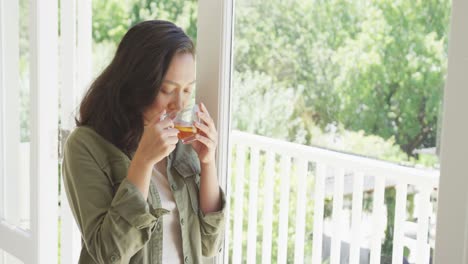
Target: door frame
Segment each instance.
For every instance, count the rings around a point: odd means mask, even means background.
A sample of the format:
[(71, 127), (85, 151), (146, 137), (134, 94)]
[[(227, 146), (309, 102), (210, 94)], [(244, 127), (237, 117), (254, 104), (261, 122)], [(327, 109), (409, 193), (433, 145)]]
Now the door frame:
[[(0, 248), (25, 263), (57, 263), (58, 253), (58, 161), (57, 153), (58, 139), (58, 6), (57, 0), (30, 0), (29, 5), (29, 45), (30, 67), (30, 116), (31, 126), (30, 137), (29, 192), (30, 198), (29, 203), (30, 229), (24, 230), (12, 225), (1, 218), (0, 225)], [(10, 158), (14, 165), (8, 164), (13, 168), (21, 166), (17, 161), (19, 157), (19, 125), (19, 112), (14, 112), (14, 116), (4, 115), (9, 111), (17, 111), (11, 108), (18, 109), (19, 105), (13, 102), (18, 96), (13, 96), (11, 92), (19, 94), (19, 69), (18, 65), (19, 49), (19, 1), (0, 0), (0, 45), (2, 77), (0, 90), (3, 94), (1, 104), (6, 106), (0, 110), (3, 117), (0, 126), (3, 142), (1, 159), (4, 165)], [(14, 185), (18, 185), (17, 174), (11, 174), (3, 170), (0, 175), (4, 196), (2, 200), (2, 209), (7, 206), (7, 198), (14, 200), (15, 196), (5, 191), (11, 187), (4, 185), (6, 179)], [(7, 149), (6, 144), (13, 144)], [(16, 133), (11, 135), (10, 130)], [(18, 172), (19, 168), (13, 170)]]

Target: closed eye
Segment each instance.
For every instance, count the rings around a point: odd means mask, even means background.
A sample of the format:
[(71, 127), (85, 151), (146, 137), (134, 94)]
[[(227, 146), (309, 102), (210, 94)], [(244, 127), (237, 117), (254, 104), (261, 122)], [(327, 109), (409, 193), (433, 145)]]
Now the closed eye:
[(174, 93), (174, 89), (170, 91), (164, 90), (166, 89), (161, 89), (161, 91), (164, 95), (165, 94), (169, 95)]

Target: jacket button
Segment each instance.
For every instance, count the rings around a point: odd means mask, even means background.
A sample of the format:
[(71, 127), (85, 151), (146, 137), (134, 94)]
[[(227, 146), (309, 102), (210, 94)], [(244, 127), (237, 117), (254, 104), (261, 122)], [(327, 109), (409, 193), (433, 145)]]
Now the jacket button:
[(186, 264), (187, 262), (188, 264), (188, 256), (186, 256), (184, 260)]
[(184, 219), (182, 217), (181, 221), (181, 225), (184, 225)]
[(176, 188), (175, 184), (171, 184), (171, 186), (172, 190), (176, 190)]
[(118, 258), (116, 255), (112, 255), (110, 259), (112, 263), (117, 262)]
[(159, 231), (161, 229), (161, 225), (159, 222), (156, 227), (157, 230)]
[(222, 249), (223, 248), (219, 248), (219, 253), (221, 253)]

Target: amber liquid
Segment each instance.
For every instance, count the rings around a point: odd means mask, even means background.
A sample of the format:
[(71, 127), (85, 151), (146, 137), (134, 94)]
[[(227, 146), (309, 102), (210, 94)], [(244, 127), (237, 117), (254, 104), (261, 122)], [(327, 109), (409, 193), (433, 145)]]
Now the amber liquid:
[(184, 125), (179, 124), (175, 124), (175, 126), (174, 127), (179, 130), (178, 138), (181, 140), (185, 140), (191, 138), (189, 137), (194, 137), (197, 131), (196, 127)]

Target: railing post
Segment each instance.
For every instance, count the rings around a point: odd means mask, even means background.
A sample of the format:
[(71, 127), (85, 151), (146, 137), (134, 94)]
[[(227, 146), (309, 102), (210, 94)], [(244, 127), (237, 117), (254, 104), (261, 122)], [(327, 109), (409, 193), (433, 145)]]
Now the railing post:
[(266, 166), (265, 164), (266, 169), (264, 189), (264, 202), (263, 227), (262, 260), (262, 264), (267, 264), (271, 263), (272, 232), (273, 206), (273, 195), (274, 187), (273, 183), (275, 179), (275, 173), (274, 169), (275, 163), (275, 152), (267, 151)]
[(245, 157), (245, 146), (239, 144), (236, 149), (236, 167), (235, 192), (234, 197), (236, 197), (235, 204), (235, 209), (234, 215), (236, 216), (234, 219), (234, 224), (233, 239), (235, 242), (233, 245), (233, 257), (232, 263), (236, 264), (242, 262), (242, 243), (243, 239), (242, 237), (243, 217), (244, 195), (244, 189)]
[(352, 215), (352, 235), (350, 247), (350, 255), (349, 264), (357, 264), (359, 263), (361, 240), (361, 217), (362, 213), (363, 191), (363, 181), (364, 175), (360, 172), (354, 174), (353, 186)]
[(385, 177), (381, 175), (379, 176), (375, 176), (375, 183), (373, 201), (373, 210), (372, 215), (373, 221), (373, 225), (371, 248), (371, 264), (379, 264), (381, 257), (381, 249), (382, 239), (385, 228), (383, 225), (384, 221), (384, 210), (385, 206), (384, 202), (385, 184)]
[(416, 261), (417, 264), (425, 264), (429, 263), (430, 248), (428, 242), (429, 217), (432, 206), (430, 202), (430, 188), (426, 186), (422, 186), (419, 193), (417, 202), (418, 204), (417, 216), (418, 220), (417, 224), (418, 228), (417, 234)]
[(247, 263), (256, 263), (256, 247), (257, 243), (256, 239), (257, 235), (257, 206), (258, 184), (259, 160), (259, 152), (258, 148), (252, 147), (251, 150), (250, 162), (249, 193), (249, 204), (248, 227), (247, 254)]
[(322, 263), (322, 251), (323, 229), (324, 206), (325, 188), (326, 165), (322, 163), (316, 163), (315, 184), (315, 191), (314, 204), (315, 202), (314, 211), (314, 220), (313, 239), (313, 243), (312, 264), (318, 264)]
[(297, 175), (297, 196), (296, 219), (295, 244), (294, 263), (304, 263), (304, 248), (305, 230), (306, 210), (306, 206), (307, 196), (306, 194), (308, 166), (308, 161), (304, 159), (296, 159)]
[(396, 192), (395, 214), (394, 225), (393, 250), (392, 263), (401, 263), (403, 260), (403, 237), (404, 239), (403, 226), (405, 221), (406, 215), (407, 188), (407, 183), (397, 183)]
[(283, 155), (281, 159), (281, 163), (280, 176), (281, 183), (280, 210), (279, 214), (278, 237), (278, 248), (277, 263), (286, 263), (287, 259), (288, 237), (288, 229), (289, 207), (290, 178), (291, 157)]
[(343, 206), (343, 198), (344, 180), (344, 176), (345, 172), (343, 168), (338, 168), (335, 175), (333, 202), (332, 220), (333, 224), (333, 232), (331, 240), (330, 263), (333, 264), (339, 264), (341, 256), (341, 240), (342, 228)]

